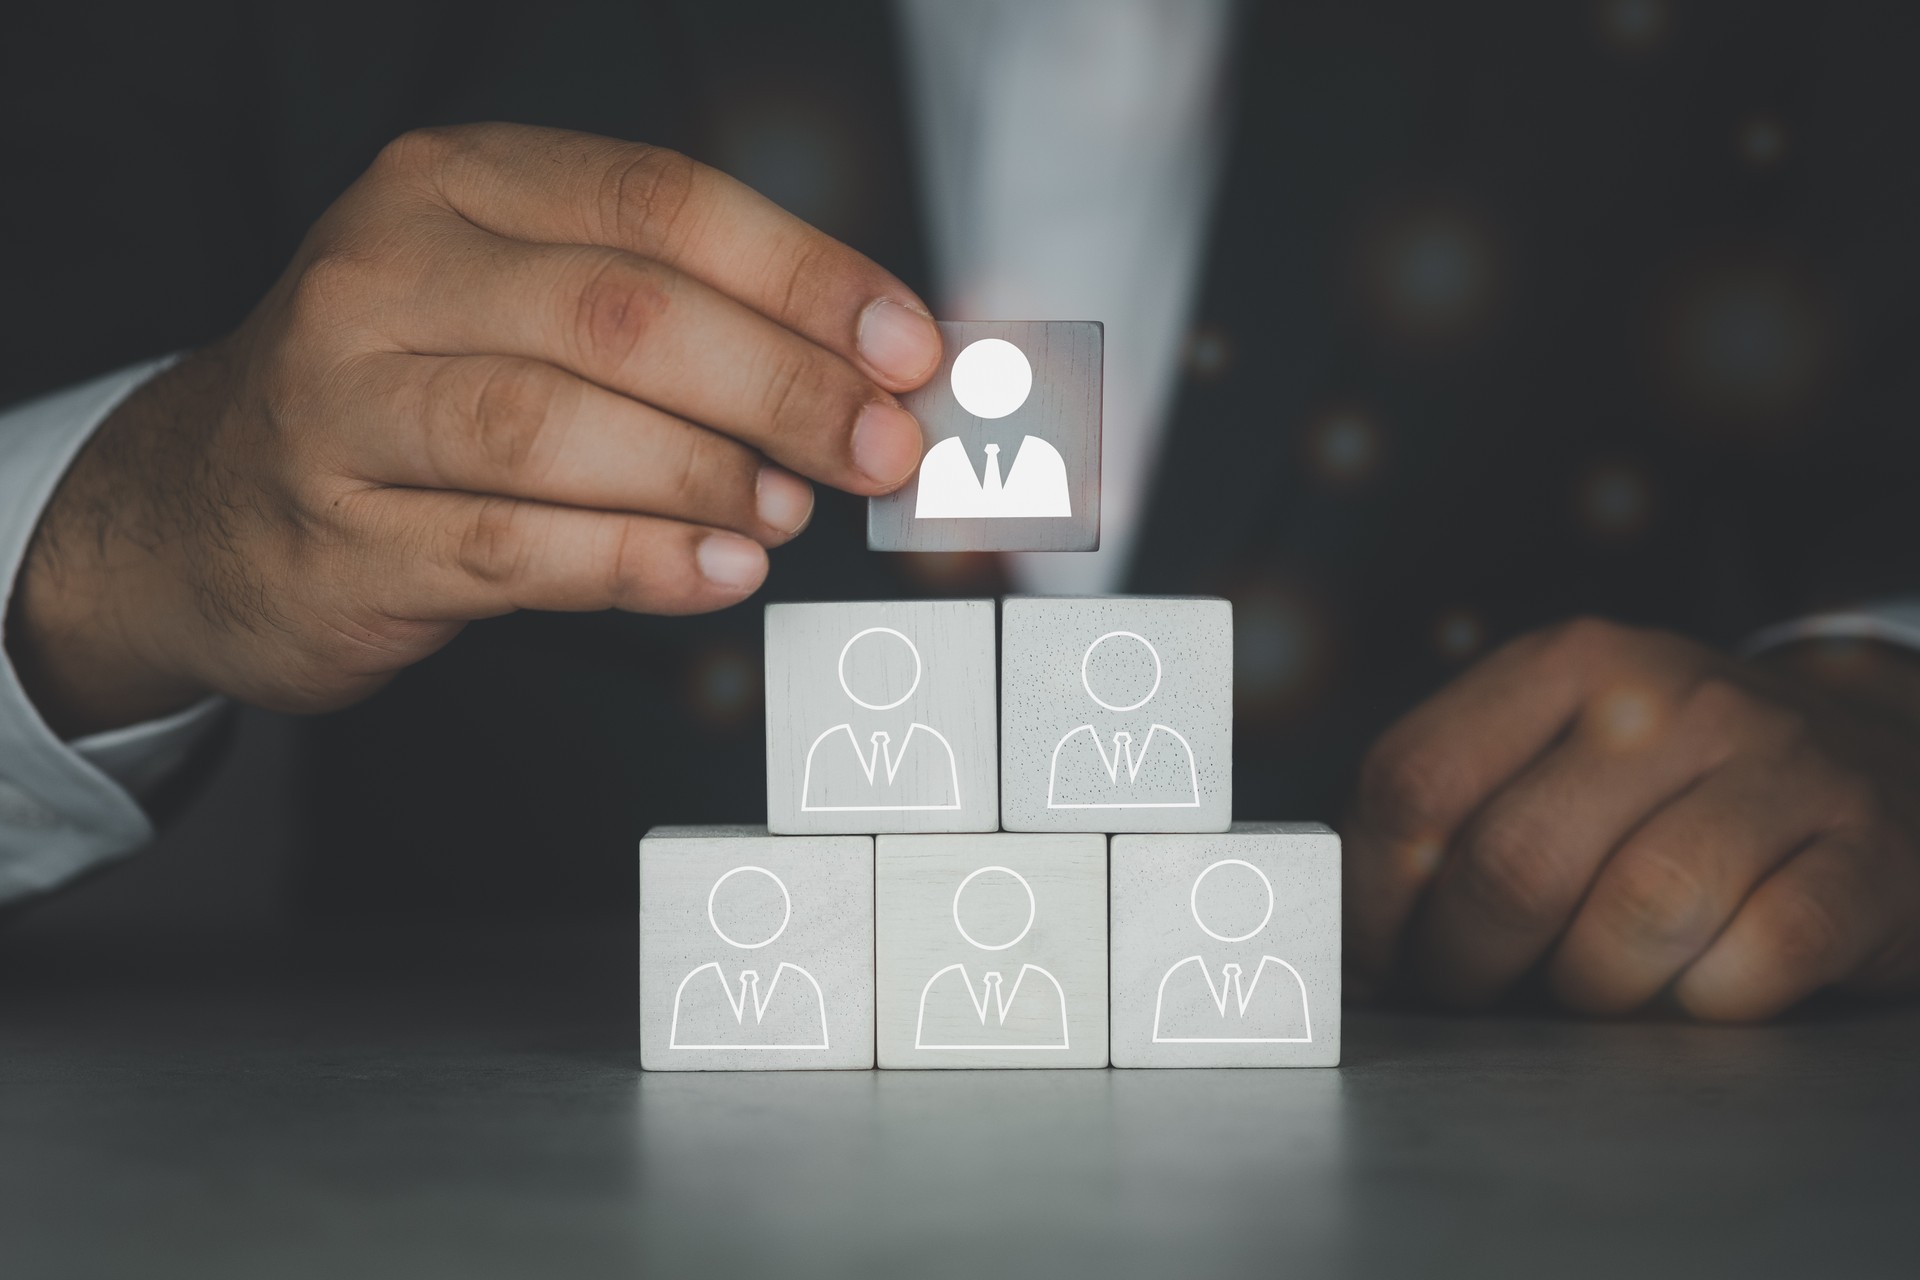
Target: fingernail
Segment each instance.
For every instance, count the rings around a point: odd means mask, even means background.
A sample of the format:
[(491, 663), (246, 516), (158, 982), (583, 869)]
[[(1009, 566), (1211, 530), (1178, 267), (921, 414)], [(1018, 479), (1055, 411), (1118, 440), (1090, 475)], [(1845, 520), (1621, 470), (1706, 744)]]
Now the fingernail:
[(756, 502), (759, 518), (771, 527), (787, 534), (798, 533), (809, 521), (814, 506), (814, 496), (811, 486), (793, 474), (777, 467), (767, 466), (760, 469), (756, 489)]
[(696, 549), (696, 559), (703, 576), (714, 585), (729, 590), (741, 590), (755, 587), (764, 577), (767, 562), (764, 550), (757, 544), (746, 538), (731, 534), (716, 533), (707, 536)]
[(874, 483), (891, 490), (904, 481), (918, 463), (921, 450), (921, 431), (915, 419), (903, 410), (890, 404), (875, 401), (863, 408), (853, 430), (851, 445), (854, 465)]
[(876, 371), (900, 383), (915, 381), (929, 372), (940, 357), (941, 347), (939, 334), (932, 320), (924, 314), (887, 299), (877, 299), (867, 307), (858, 324), (857, 345), (860, 354)]

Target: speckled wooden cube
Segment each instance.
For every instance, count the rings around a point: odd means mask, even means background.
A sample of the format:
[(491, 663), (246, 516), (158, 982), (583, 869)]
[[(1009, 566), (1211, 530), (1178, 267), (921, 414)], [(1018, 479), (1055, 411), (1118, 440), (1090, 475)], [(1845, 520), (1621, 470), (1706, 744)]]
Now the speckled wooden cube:
[(990, 600), (775, 604), (765, 610), (766, 670), (767, 816), (769, 829), (780, 834), (989, 831), (998, 826), (994, 603)]
[(923, 387), (900, 398), (922, 427), (925, 453), (919, 470), (900, 491), (868, 500), (868, 547), (882, 551), (1027, 550), (1087, 551), (1099, 548), (1103, 342), (1103, 325), (1090, 321), (940, 322), (944, 356), (937, 372)]
[(1107, 922), (1106, 839), (1096, 834), (881, 835), (876, 842), (877, 1054), (881, 1068), (1004, 1068), (1101, 1067), (1108, 1062)]
[(1116, 835), (1110, 852), (1112, 1062), (1117, 1067), (1331, 1067), (1340, 1062), (1341, 1000), (1341, 869), (1339, 836), (1321, 824), (1237, 823), (1225, 834)]
[(1226, 831), (1232, 817), (1232, 615), (1229, 601), (1199, 597), (1011, 597), (1002, 606), (1001, 685), (1001, 825), (1009, 831), (1190, 832)]
[(778, 837), (757, 826), (655, 827), (640, 845), (640, 1031), (642, 1067), (649, 1070), (865, 1069), (873, 1066), (873, 843), (866, 836)]

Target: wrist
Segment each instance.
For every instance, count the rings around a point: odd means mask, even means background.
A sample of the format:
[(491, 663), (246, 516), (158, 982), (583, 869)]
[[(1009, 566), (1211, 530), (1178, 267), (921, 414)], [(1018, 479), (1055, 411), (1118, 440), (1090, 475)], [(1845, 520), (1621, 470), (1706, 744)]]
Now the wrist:
[(1820, 637), (1787, 644), (1755, 656), (1752, 661), (1763, 668), (1920, 742), (1920, 653), (1881, 640)]
[(176, 568), (180, 539), (156, 528), (145, 500), (167, 481), (155, 464), (162, 460), (153, 429), (170, 394), (177, 393), (176, 370), (165, 373), (133, 394), (105, 420), (62, 479), (31, 538), (6, 610), (6, 652), (31, 702), (55, 733), (71, 738), (156, 718), (185, 708), (213, 691), (166, 655), (191, 650), (174, 642), (186, 623), (190, 597)]

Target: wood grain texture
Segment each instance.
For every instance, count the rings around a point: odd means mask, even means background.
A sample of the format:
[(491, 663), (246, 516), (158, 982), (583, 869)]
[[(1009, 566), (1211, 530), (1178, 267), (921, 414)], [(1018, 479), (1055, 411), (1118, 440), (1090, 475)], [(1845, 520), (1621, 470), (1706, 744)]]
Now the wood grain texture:
[(766, 671), (768, 827), (779, 834), (987, 831), (998, 827), (998, 747), (995, 682), (995, 612), (992, 600), (776, 604), (766, 609)]
[(1106, 839), (1096, 834), (883, 835), (876, 842), (876, 1057), (881, 1068), (1020, 1068), (1103, 1067), (1108, 1060)]
[(1201, 597), (1009, 597), (1001, 607), (1002, 825), (1008, 830), (1133, 832), (1226, 830), (1232, 817), (1232, 609), (1226, 600)]
[(866, 1069), (873, 1065), (873, 845), (869, 836), (781, 837), (742, 827), (674, 827), (651, 830), (640, 845), (640, 1030), (642, 1067), (654, 1071)]
[(1341, 838), (1321, 824), (1236, 823), (1229, 832), (1114, 836), (1110, 853), (1112, 1061), (1116, 1067), (1331, 1067), (1341, 1060)]
[[(881, 551), (1041, 550), (1088, 551), (1099, 547), (1102, 390), (1104, 326), (1093, 321), (940, 322), (944, 350), (940, 367), (929, 383), (900, 399), (922, 424), (925, 450), (957, 436), (979, 475), (984, 467), (984, 445), (998, 444), (1003, 472), (1013, 468), (1024, 439), (1032, 435), (1056, 447), (1065, 463), (1072, 509), (1070, 517), (966, 519), (917, 519), (915, 515), (920, 483), (918, 475), (898, 492), (868, 501), (868, 548)], [(1033, 372), (1032, 390), (1022, 407), (999, 419), (981, 419), (961, 407), (950, 382), (954, 360), (970, 342), (995, 337), (1013, 343), (1026, 355)]]

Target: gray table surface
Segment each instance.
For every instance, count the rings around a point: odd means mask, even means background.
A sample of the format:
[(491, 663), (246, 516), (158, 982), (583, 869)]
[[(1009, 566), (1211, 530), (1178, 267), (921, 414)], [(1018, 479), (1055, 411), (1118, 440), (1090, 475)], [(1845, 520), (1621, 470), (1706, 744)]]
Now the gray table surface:
[(1913, 1275), (1920, 1172), (1920, 1009), (1834, 1010), (1759, 1029), (1350, 1011), (1341, 1070), (1260, 1071), (643, 1075), (637, 1070), (631, 933), (454, 935), (421, 932), (258, 943), (80, 945), (0, 936), (0, 1273), (10, 1277), (765, 1275), (777, 1276), (1642, 1275)]

